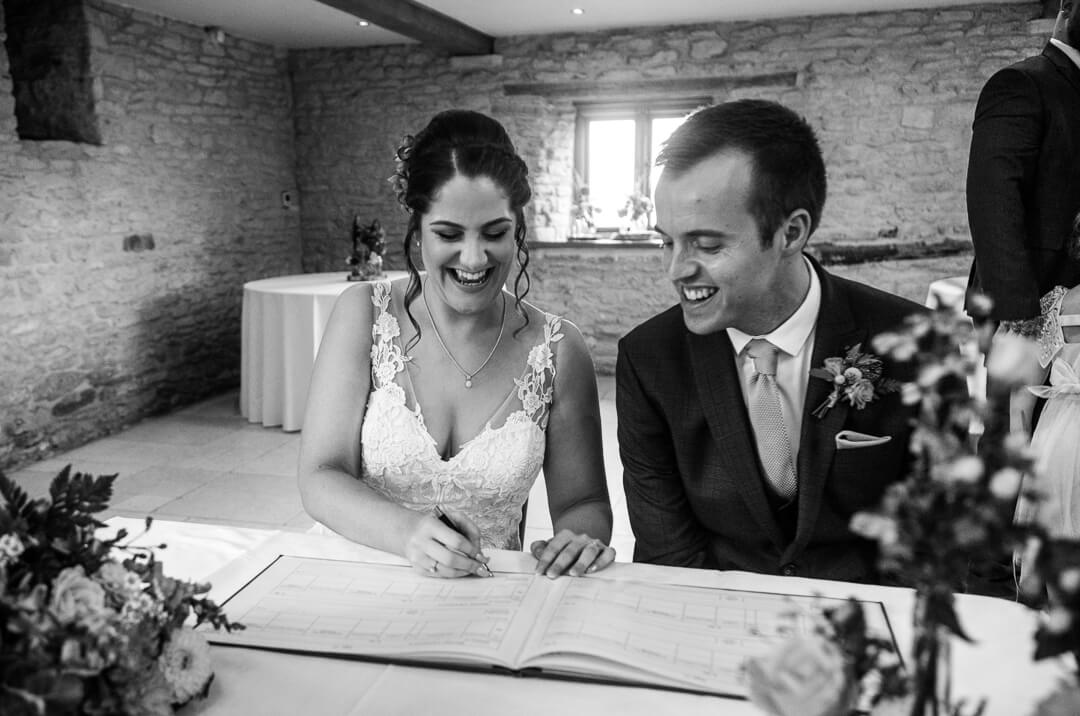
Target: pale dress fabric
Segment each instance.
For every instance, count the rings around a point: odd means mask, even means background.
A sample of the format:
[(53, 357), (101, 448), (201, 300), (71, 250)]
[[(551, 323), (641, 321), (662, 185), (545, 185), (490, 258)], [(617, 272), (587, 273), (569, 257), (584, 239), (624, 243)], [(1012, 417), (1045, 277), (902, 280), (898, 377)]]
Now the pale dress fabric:
[[(1016, 521), (1021, 524), (1040, 523), (1054, 537), (1080, 538), (1080, 343), (1064, 343), (1061, 337), (1061, 325), (1076, 325), (1080, 316), (1058, 314), (1064, 289), (1057, 289), (1047, 296), (1049, 315), (1055, 316), (1039, 341), (1044, 344), (1044, 355), (1052, 361), (1048, 385), (1030, 387), (1030, 391), (1046, 400), (1032, 437), (1031, 448), (1036, 460), (1035, 478), (1030, 485), (1040, 494), (1037, 500), (1030, 500), (1022, 494), (1017, 504)], [(1021, 568), (1020, 583), (1026, 582), (1031, 565), (1025, 561)]]
[(544, 338), (530, 350), (525, 366), (501, 406), (490, 417), (481, 433), (464, 444), (458, 453), (443, 461), (436, 442), (428, 432), (405, 365), (408, 361), (399, 342), (400, 326), (391, 309), (391, 283), (382, 281), (373, 286), (374, 319), (372, 329), (371, 370), (372, 386), (361, 431), (362, 479), (377, 492), (413, 510), (430, 513), (436, 505), (455, 508), (468, 515), (482, 533), (482, 548), (521, 549), (519, 530), (522, 507), (544, 462), (547, 420), (552, 399), (555, 370), (555, 344), (562, 339), (561, 318), (545, 313)]

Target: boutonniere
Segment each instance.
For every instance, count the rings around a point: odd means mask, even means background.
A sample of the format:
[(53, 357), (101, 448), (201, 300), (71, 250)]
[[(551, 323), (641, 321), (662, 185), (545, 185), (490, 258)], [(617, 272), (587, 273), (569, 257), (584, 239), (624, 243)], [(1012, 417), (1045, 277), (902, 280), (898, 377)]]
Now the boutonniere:
[(897, 391), (901, 386), (901, 382), (883, 377), (883, 364), (880, 358), (872, 354), (860, 352), (861, 343), (849, 348), (844, 357), (830, 357), (825, 359), (823, 368), (811, 368), (810, 375), (833, 383), (833, 392), (811, 413), (818, 418), (822, 418), (829, 409), (842, 399), (846, 400), (854, 409), (862, 409), (879, 395)]

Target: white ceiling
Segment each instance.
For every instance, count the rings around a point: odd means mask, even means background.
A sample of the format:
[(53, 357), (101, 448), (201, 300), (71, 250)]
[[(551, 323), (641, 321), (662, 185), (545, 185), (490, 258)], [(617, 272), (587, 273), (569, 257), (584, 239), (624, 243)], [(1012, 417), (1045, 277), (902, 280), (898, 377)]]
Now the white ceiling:
[[(422, 0), (422, 4), (491, 36), (601, 30), (624, 27), (758, 19), (825, 14), (863, 13), (903, 9), (926, 9), (975, 4), (1021, 4), (1034, 7), (1032, 0), (632, 0)], [(116, 3), (195, 25), (220, 27), (228, 34), (288, 48), (363, 46), (407, 43), (413, 40), (374, 26), (360, 27), (355, 17), (313, 0), (110, 0)], [(581, 16), (571, 14), (574, 7), (586, 10)]]

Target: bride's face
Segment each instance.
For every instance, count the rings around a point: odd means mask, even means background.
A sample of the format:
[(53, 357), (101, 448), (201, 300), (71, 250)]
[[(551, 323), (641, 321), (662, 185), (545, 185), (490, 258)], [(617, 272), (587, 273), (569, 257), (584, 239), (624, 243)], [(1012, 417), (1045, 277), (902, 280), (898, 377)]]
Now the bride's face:
[(441, 188), (421, 221), (421, 254), (428, 276), (425, 288), (431, 292), (431, 298), (440, 297), (452, 310), (462, 313), (478, 313), (493, 306), (499, 297), (514, 261), (515, 249), (514, 231), (516, 222), (505, 193), (488, 177), (467, 178), (457, 174)]

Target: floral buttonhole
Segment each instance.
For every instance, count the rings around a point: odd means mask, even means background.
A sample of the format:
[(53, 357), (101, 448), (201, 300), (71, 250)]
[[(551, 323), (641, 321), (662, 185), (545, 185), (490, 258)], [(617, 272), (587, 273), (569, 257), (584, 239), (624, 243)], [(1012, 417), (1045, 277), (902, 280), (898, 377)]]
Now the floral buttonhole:
[(843, 357), (830, 357), (825, 359), (823, 367), (811, 369), (810, 376), (826, 380), (833, 384), (833, 391), (825, 400), (812, 411), (812, 415), (820, 419), (835, 405), (841, 400), (846, 400), (854, 409), (863, 409), (878, 396), (897, 391), (901, 388), (901, 382), (883, 377), (883, 364), (880, 358), (872, 354), (861, 352), (861, 342), (848, 349)]

